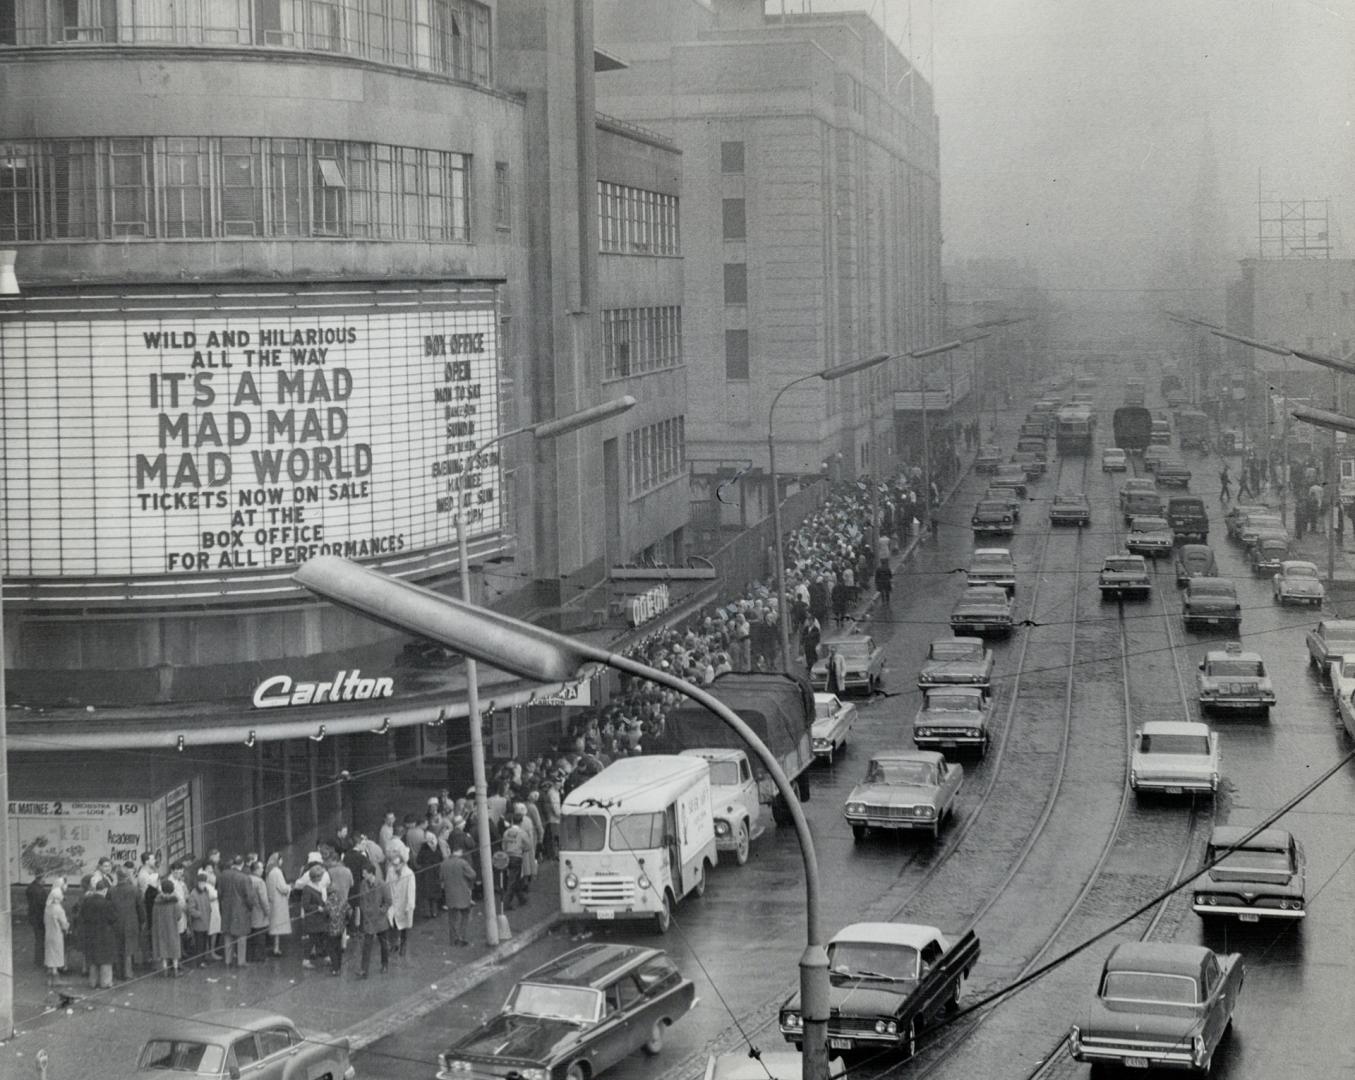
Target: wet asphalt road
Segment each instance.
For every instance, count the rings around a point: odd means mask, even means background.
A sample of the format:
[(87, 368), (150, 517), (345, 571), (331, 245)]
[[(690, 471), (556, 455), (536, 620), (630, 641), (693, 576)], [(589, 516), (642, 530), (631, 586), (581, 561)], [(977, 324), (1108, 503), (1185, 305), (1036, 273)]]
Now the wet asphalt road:
[[(1241, 637), (1266, 659), (1280, 701), (1271, 719), (1210, 718), (1221, 734), (1224, 786), (1216, 805), (1124, 797), (1128, 732), (1143, 719), (1195, 718), (1194, 670), (1210, 639), (1183, 631), (1169, 561), (1161, 559), (1150, 603), (1102, 604), (1094, 573), (1123, 536), (1115, 498), (1122, 477), (1100, 473), (1099, 458), (1064, 457), (1032, 489), (1011, 547), (1019, 570), (1016, 617), (1034, 622), (996, 646), (998, 673), (994, 744), (986, 760), (968, 760), (959, 810), (935, 845), (925, 838), (876, 836), (855, 845), (839, 810), (873, 750), (907, 746), (906, 725), (919, 703), (912, 681), (929, 639), (945, 636), (972, 543), (967, 517), (986, 480), (972, 475), (941, 515), (940, 535), (897, 580), (893, 605), (864, 626), (887, 648), (889, 697), (863, 703), (850, 744), (832, 766), (816, 766), (808, 813), (825, 888), (824, 921), (828, 934), (852, 921), (887, 919), (931, 923), (953, 932), (976, 924), (984, 951), (965, 993), (969, 1005), (1128, 915), (1198, 863), (1212, 823), (1255, 824), (1349, 749), (1325, 688), (1308, 669), (1302, 635), (1316, 614), (1272, 605), (1268, 583), (1255, 580), (1222, 529), (1216, 458), (1188, 455), (1213, 519), (1211, 538), (1223, 574), (1235, 578), (1244, 609)], [(1020, 1079), (1035, 1073), (1079, 1014), (1111, 943), (1144, 934), (1242, 952), (1248, 972), (1233, 1036), (1215, 1059), (1215, 1075), (1229, 1078), (1316, 1077), (1355, 1074), (1355, 1047), (1346, 1018), (1355, 999), (1351, 967), (1355, 873), (1348, 863), (1355, 839), (1355, 771), (1347, 768), (1282, 821), (1307, 847), (1309, 913), (1304, 927), (1204, 933), (1183, 892), (998, 1005), (964, 1018), (907, 1065), (866, 1062), (860, 1073)], [(667, 938), (619, 927), (611, 937), (663, 945), (696, 983), (701, 1004), (670, 1030), (662, 1057), (631, 1056), (608, 1074), (616, 1080), (674, 1080), (700, 1076), (707, 1052), (781, 1047), (775, 1008), (794, 987), (805, 934), (803, 865), (792, 833), (772, 830), (757, 841), (748, 866), (721, 866), (703, 899), (682, 904)], [(498, 1008), (516, 977), (574, 942), (560, 933), (524, 951), (493, 981), (368, 1049), (355, 1061), (362, 1078), (432, 1076), (438, 1051)], [(1086, 490), (1093, 504), (1091, 528), (1049, 531), (1046, 504), (1054, 490)], [(1088, 1069), (1056, 1055), (1040, 1075), (1085, 1077)], [(1110, 399), (1102, 406), (1098, 448), (1109, 438)]]

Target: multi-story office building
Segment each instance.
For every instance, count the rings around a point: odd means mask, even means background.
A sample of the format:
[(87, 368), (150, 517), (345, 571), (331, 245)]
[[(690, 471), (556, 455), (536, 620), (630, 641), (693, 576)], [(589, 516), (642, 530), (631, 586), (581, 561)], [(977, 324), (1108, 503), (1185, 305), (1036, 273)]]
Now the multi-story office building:
[[(685, 400), (679, 219), (680, 154), (660, 139), (594, 115), (593, 68), (614, 63), (593, 49), (589, 0), (344, 0), (80, 1), (0, 0), (0, 248), (15, 255), (20, 295), (0, 296), (0, 383), (4, 497), (4, 646), (20, 845), (60, 853), (63, 809), (78, 805), (97, 833), (176, 855), (212, 844), (260, 850), (305, 844), (339, 812), (370, 812), (386, 787), (459, 778), (465, 705), (458, 676), (394, 633), (318, 602), (289, 579), (297, 564), (319, 552), (343, 555), (442, 591), (456, 590), (458, 519), (469, 537), (474, 593), (488, 603), (559, 624), (605, 595), (608, 568), (645, 552), (681, 552)], [(554, 441), (509, 440), (476, 457), (495, 436), (629, 392), (644, 400), (628, 413)], [(533, 691), (501, 682), (488, 693), (500, 716)], [(602, 326), (632, 334), (630, 351), (603, 357)]]
[[(599, 108), (660, 131), (682, 148), (685, 302), (703, 315), (684, 326), (690, 397), (686, 434), (696, 481), (744, 473), (744, 499), (754, 498), (754, 478), (768, 468), (768, 418), (775, 393), (794, 379), (881, 352), (901, 353), (937, 343), (943, 322), (940, 270), (938, 126), (929, 85), (864, 13), (764, 14), (761, 0), (597, 0), (597, 41), (629, 66), (597, 77)], [(891, 470), (897, 462), (891, 392), (916, 377), (903, 360), (834, 383), (812, 379), (788, 393), (775, 410), (777, 470), (788, 478)]]

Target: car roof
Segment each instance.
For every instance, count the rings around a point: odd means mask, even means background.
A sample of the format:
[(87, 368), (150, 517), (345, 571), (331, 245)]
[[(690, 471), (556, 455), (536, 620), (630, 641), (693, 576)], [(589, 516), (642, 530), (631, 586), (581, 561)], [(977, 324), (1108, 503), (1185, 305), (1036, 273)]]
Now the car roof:
[(1324, 620), (1318, 624), (1318, 631), (1326, 635), (1349, 637), (1355, 637), (1355, 620), (1347, 619), (1335, 619), (1333, 620)]
[(858, 632), (848, 632), (844, 633), (836, 633), (824, 636), (820, 641), (823, 646), (850, 644), (866, 644), (872, 641), (869, 636)]
[(1213, 559), (1214, 555), (1212, 548), (1207, 545), (1201, 544), (1182, 544), (1178, 551), (1178, 556), (1183, 558), (1192, 555), (1206, 555)]
[(987, 599), (991, 596), (999, 596), (1006, 600), (1007, 592), (1001, 585), (986, 583), (976, 583), (967, 586), (961, 596), (962, 600), (969, 598)]
[(1262, 662), (1262, 658), (1259, 653), (1252, 651), (1228, 651), (1224, 649), (1206, 651), (1206, 661), (1219, 660), (1244, 660)]
[(1189, 589), (1197, 589), (1226, 588), (1235, 592), (1236, 588), (1234, 583), (1226, 578), (1214, 576), (1204, 576), (1191, 579), (1187, 587)]
[(1106, 971), (1133, 971), (1198, 976), (1205, 958), (1212, 951), (1206, 947), (1172, 942), (1122, 942), (1112, 950), (1105, 963)]
[(1104, 557), (1103, 564), (1111, 559), (1118, 560), (1134, 560), (1146, 566), (1146, 560), (1144, 556), (1138, 553), (1122, 552), (1110, 554)]
[(929, 764), (941, 764), (944, 760), (944, 755), (936, 751), (897, 749), (878, 751), (872, 754), (870, 760), (883, 763), (888, 762), (919, 762)]
[(628, 944), (603, 942), (585, 944), (551, 960), (526, 974), (521, 981), (602, 988), (618, 973), (661, 954), (661, 950)]
[(1137, 529), (1142, 527), (1155, 528), (1161, 528), (1165, 527), (1167, 523), (1165, 518), (1157, 515), (1134, 515), (1131, 520), (1131, 530)]
[(933, 694), (949, 696), (955, 695), (980, 699), (985, 698), (985, 691), (978, 687), (958, 685), (952, 686), (927, 687), (924, 692), (924, 698), (930, 698)]
[(1011, 554), (1009, 548), (976, 548), (973, 552), (973, 557), (986, 556), (1004, 556), (1010, 558)]
[(983, 639), (976, 636), (969, 636), (957, 635), (953, 637), (933, 639), (928, 648), (940, 645), (963, 645), (970, 648), (979, 647), (987, 648)]
[[(1288, 831), (1277, 828), (1268, 828), (1260, 831), (1243, 845), (1245, 849), (1260, 849), (1283, 850), (1288, 848), (1292, 838)], [(1251, 827), (1232, 825), (1214, 826), (1210, 838), (1210, 845), (1216, 847), (1235, 847), (1252, 831)]]
[(291, 1019), (272, 1011), (244, 1008), (232, 1008), (201, 1012), (187, 1018), (174, 1020), (173, 1026), (155, 1031), (149, 1038), (172, 1038), (178, 1040), (211, 1044), (227, 1045), (246, 1032), (284, 1026), (295, 1029), (296, 1025)]
[(1192, 735), (1209, 734), (1210, 730), (1207, 724), (1193, 721), (1146, 721), (1139, 727), (1143, 734), (1171, 734)]
[(833, 935), (829, 944), (845, 941), (879, 943), (903, 945), (918, 949), (943, 935), (936, 927), (922, 925), (879, 922), (862, 922), (847, 925)]
[(1305, 567), (1316, 572), (1317, 570), (1316, 564), (1307, 560), (1286, 560), (1281, 563), (1281, 570), (1283, 572), (1291, 568)]

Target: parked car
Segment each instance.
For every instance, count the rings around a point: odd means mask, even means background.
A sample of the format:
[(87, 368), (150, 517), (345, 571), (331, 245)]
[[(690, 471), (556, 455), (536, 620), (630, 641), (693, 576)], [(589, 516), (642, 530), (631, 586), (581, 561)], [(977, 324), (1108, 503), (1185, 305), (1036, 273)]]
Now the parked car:
[(993, 476), (990, 486), (1010, 488), (1017, 497), (1023, 500), (1028, 496), (1028, 478), (1023, 466), (1008, 463), (999, 466)]
[(950, 622), (953, 631), (958, 635), (974, 634), (981, 635), (996, 634), (1004, 636), (1012, 631), (1014, 623), (1011, 601), (1005, 589), (994, 586), (983, 585), (966, 588), (952, 611)]
[(816, 713), (811, 732), (811, 745), (815, 757), (832, 764), (836, 752), (844, 746), (857, 718), (857, 706), (853, 703), (845, 702), (835, 694), (815, 692), (814, 697)]
[(983, 501), (996, 501), (1002, 503), (1011, 514), (1014, 522), (1020, 522), (1020, 512), (1023, 498), (1017, 495), (1011, 487), (990, 486), (984, 491)]
[(1167, 500), (1166, 517), (1176, 540), (1189, 540), (1203, 543), (1207, 540), (1209, 532), (1209, 518), (1202, 499), (1198, 496), (1186, 495), (1173, 495)]
[(1325, 588), (1314, 563), (1301, 560), (1285, 560), (1272, 580), (1273, 599), (1280, 604), (1291, 602), (1320, 606), (1325, 598)]
[(1010, 456), (1010, 463), (1020, 466), (1023, 470), (1028, 480), (1035, 480), (1045, 475), (1047, 463), (1042, 453), (1038, 455), (1032, 451), (1018, 449)]
[(985, 646), (982, 638), (957, 636), (949, 639), (938, 639), (931, 642), (926, 659), (918, 672), (917, 683), (920, 690), (935, 686), (958, 685), (978, 686), (986, 689), (990, 686), (994, 663), (993, 652)]
[(1134, 733), (1130, 778), (1131, 789), (1137, 794), (1147, 791), (1173, 795), (1189, 792), (1215, 794), (1220, 783), (1220, 763), (1218, 737), (1206, 724), (1190, 721), (1146, 721)]
[(1117, 447), (1108, 447), (1102, 449), (1101, 466), (1103, 472), (1122, 472), (1128, 470), (1128, 455), (1124, 449)]
[(993, 705), (984, 688), (970, 686), (928, 687), (924, 692), (923, 701), (913, 721), (912, 734), (914, 745), (919, 749), (946, 751), (973, 750), (981, 757), (985, 755), (989, 744), (989, 727)]
[(1144, 465), (1147, 471), (1154, 472), (1159, 463), (1171, 455), (1171, 451), (1169, 447), (1161, 445), (1150, 445), (1143, 453)]
[(1267, 713), (1275, 703), (1276, 696), (1263, 660), (1258, 653), (1244, 650), (1239, 642), (1229, 642), (1220, 650), (1209, 650), (1198, 666), (1197, 687), (1201, 711), (1220, 710), (1254, 710)]
[(1193, 577), (1187, 582), (1182, 611), (1185, 629), (1191, 630), (1203, 627), (1226, 629), (1236, 633), (1241, 623), (1241, 607), (1233, 581), (1220, 577)]
[(1120, 486), (1118, 494), (1120, 508), (1123, 513), (1127, 508), (1127, 500), (1129, 495), (1136, 492), (1140, 492), (1159, 497), (1154, 483), (1151, 478), (1133, 477), (1125, 480)]
[(1248, 837), (1252, 830), (1242, 825), (1214, 826), (1202, 865), (1210, 868), (1194, 880), (1193, 910), (1203, 919), (1234, 918), (1241, 922), (1258, 923), (1262, 920), (1300, 921), (1306, 917), (1306, 867), (1303, 847), (1288, 831), (1277, 828), (1266, 828)]
[(1267, 511), (1249, 513), (1238, 523), (1236, 537), (1244, 547), (1249, 547), (1264, 535), (1288, 537), (1286, 526), (1278, 514)]
[(1287, 539), (1275, 536), (1262, 536), (1249, 548), (1248, 557), (1252, 572), (1256, 577), (1276, 576), (1291, 554), (1290, 547)]
[(986, 498), (979, 501), (971, 516), (971, 527), (975, 536), (994, 535), (1011, 535), (1015, 529), (1015, 516), (1007, 502)]
[(1157, 416), (1151, 421), (1150, 444), (1155, 447), (1159, 446), (1165, 447), (1170, 445), (1172, 437), (1170, 423), (1165, 417)]
[(1151, 578), (1146, 561), (1142, 555), (1124, 553), (1105, 557), (1097, 582), (1103, 600), (1130, 595), (1146, 598), (1150, 596), (1152, 588)]
[(511, 1071), (519, 1077), (556, 1077), (565, 1080), (586, 1080), (601, 1073), (638, 1049), (652, 1056), (661, 1051), (668, 1027), (687, 1013), (695, 1002), (695, 988), (662, 950), (626, 944), (593, 942), (574, 948), (526, 974), (511, 990), (500, 1013), (457, 1041), (439, 1056), (438, 1080), (469, 1080), (476, 1077), (500, 1077)]
[(1186, 464), (1178, 458), (1164, 458), (1158, 462), (1154, 472), (1155, 482), (1161, 485), (1187, 488), (1192, 477), (1192, 472)]
[(1355, 654), (1355, 620), (1335, 619), (1321, 621), (1314, 629), (1308, 631), (1305, 638), (1311, 665), (1317, 668), (1320, 676), (1327, 677), (1329, 665), (1343, 654)]
[[(956, 1009), (964, 984), (980, 953), (980, 941), (972, 929), (953, 942), (934, 927), (894, 922), (852, 924), (835, 934), (826, 947), (829, 972), (828, 1050), (884, 1052), (894, 1051), (910, 1059), (917, 1053), (919, 1036)], [(784, 1038), (800, 1046), (803, 1041), (802, 1007), (797, 993), (781, 1006), (778, 1023)]]
[(1152, 515), (1136, 515), (1131, 520), (1129, 530), (1125, 540), (1125, 546), (1129, 552), (1152, 557), (1169, 554), (1173, 546), (1173, 539), (1171, 531), (1165, 518)]
[(1010, 594), (1014, 594), (1016, 587), (1016, 574), (1015, 563), (1008, 548), (977, 548), (972, 554), (966, 574), (967, 585), (980, 585), (984, 584), (1000, 586)]
[(820, 639), (821, 655), (811, 669), (810, 680), (815, 691), (828, 691), (828, 658), (835, 649), (846, 661), (843, 692), (859, 691), (869, 696), (882, 686), (885, 658), (884, 649), (870, 636), (856, 632), (827, 634)]
[(1072, 1026), (1068, 1040), (1071, 1056), (1079, 1062), (1120, 1066), (1137, 1070), (1164, 1068), (1209, 1073), (1217, 1046), (1230, 1029), (1245, 973), (1240, 953), (1221, 955), (1203, 946), (1161, 942), (1122, 942), (1113, 948), (1103, 966), (1095, 994), (1080, 1022)]
[(203, 1012), (188, 1018), (152, 1014), (152, 1033), (142, 1047), (133, 1076), (146, 1079), (186, 1074), (198, 1078), (237, 1078), (246, 1072), (250, 1080), (290, 1080), (294, 1077), (329, 1076), (336, 1080), (352, 1080), (355, 1072), (349, 1057), (348, 1038), (301, 1031), (286, 1016), (258, 1009), (236, 1008)]
[(974, 470), (979, 473), (991, 473), (995, 471), (1001, 462), (1002, 451), (1000, 447), (990, 444), (985, 444), (978, 449), (974, 464)]
[(1177, 549), (1174, 561), (1177, 586), (1185, 586), (1192, 578), (1217, 576), (1218, 572), (1216, 557), (1211, 548), (1203, 544), (1183, 544)]
[(1057, 493), (1053, 498), (1048, 512), (1051, 525), (1070, 524), (1081, 526), (1089, 525), (1091, 520), (1090, 505), (1085, 493)]
[(863, 842), (870, 828), (894, 830), (923, 830), (938, 838), (941, 823), (951, 814), (963, 780), (963, 766), (949, 762), (938, 752), (923, 750), (878, 751), (869, 762), (864, 779), (852, 789), (844, 805), (844, 814), (856, 842)]
[(1272, 513), (1271, 509), (1265, 505), (1236, 503), (1224, 513), (1225, 530), (1230, 539), (1240, 541), (1240, 530), (1247, 516), (1251, 514), (1268, 514)]
[(1155, 491), (1136, 490), (1121, 494), (1121, 506), (1124, 524), (1131, 525), (1135, 517), (1143, 516), (1165, 518), (1165, 505), (1162, 496)]

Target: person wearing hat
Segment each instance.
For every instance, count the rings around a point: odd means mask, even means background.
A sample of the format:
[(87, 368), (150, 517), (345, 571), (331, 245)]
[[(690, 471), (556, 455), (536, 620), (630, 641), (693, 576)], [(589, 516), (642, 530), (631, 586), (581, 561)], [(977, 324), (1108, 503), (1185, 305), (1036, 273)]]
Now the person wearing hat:
[(392, 930), (393, 953), (399, 957), (405, 954), (408, 931), (412, 927), (416, 905), (416, 882), (413, 872), (407, 864), (404, 855), (397, 851), (391, 851), (388, 855), (386, 866), (386, 881), (390, 891), (392, 903), (388, 916)]
[(303, 959), (302, 966), (307, 969), (312, 969), (316, 966), (313, 960), (330, 956), (328, 939), (329, 919), (326, 900), (331, 888), (329, 878), (318, 852), (311, 852), (307, 859), (307, 867), (293, 892), (301, 916), (302, 930), (308, 941), (308, 955)]
[(468, 945), (467, 930), (469, 914), (473, 899), (472, 891), (478, 875), (465, 854), (465, 848), (456, 840), (448, 857), (441, 863), (439, 871), (444, 900), (448, 909), (449, 945), (454, 946)]

